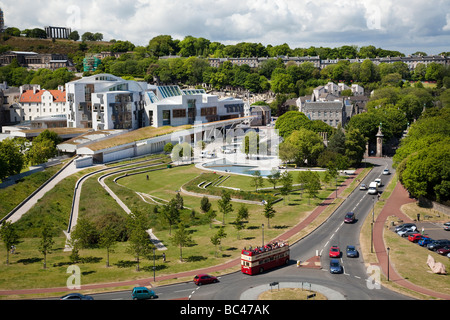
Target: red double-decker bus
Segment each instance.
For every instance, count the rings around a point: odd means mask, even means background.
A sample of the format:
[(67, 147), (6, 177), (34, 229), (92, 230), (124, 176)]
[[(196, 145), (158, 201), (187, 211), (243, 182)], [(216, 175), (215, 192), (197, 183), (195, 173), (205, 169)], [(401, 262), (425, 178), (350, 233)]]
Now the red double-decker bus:
[(288, 265), (290, 257), (289, 243), (282, 241), (275, 241), (265, 245), (264, 247), (249, 248), (249, 249), (244, 248), (241, 253), (241, 271), (246, 274), (253, 275), (257, 274), (282, 265)]

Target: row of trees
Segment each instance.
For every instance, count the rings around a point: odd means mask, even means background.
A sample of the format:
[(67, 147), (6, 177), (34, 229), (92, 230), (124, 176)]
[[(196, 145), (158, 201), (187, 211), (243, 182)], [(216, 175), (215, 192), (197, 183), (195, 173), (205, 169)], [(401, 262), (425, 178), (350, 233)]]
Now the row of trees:
[[(402, 141), (393, 159), (401, 182), (413, 197), (419, 198), (423, 197), (443, 203), (448, 204), (450, 200), (450, 127), (448, 124), (450, 120), (450, 104), (447, 97), (442, 108), (437, 107), (428, 108), (416, 122), (411, 125), (407, 135)], [(445, 96), (450, 97), (450, 90), (446, 90)]]

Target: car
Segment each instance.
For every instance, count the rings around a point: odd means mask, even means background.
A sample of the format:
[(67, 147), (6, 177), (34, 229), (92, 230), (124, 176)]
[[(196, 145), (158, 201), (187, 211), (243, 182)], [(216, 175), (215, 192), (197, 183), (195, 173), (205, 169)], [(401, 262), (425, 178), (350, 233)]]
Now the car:
[(345, 215), (344, 222), (347, 223), (351, 223), (355, 222), (355, 216), (354, 212), (349, 212)]
[(422, 234), (418, 233), (413, 233), (415, 234), (412, 234), (408, 236), (408, 240), (412, 242), (417, 242), (422, 238)]
[(435, 251), (443, 247), (448, 246), (450, 245), (450, 240), (445, 239), (441, 239), (439, 240), (435, 240), (427, 245), (427, 248), (430, 250)]
[(389, 175), (390, 173), (389, 169), (384, 169), (382, 173), (384, 175)]
[(218, 279), (214, 276), (213, 276), (206, 274), (199, 274), (195, 276), (193, 282), (197, 285), (201, 285), (205, 284), (214, 283), (218, 282)]
[(439, 249), (436, 250), (437, 253), (442, 255), (446, 255), (450, 253), (450, 246), (446, 246), (444, 247), (443, 247)]
[(60, 300), (94, 300), (92, 296), (80, 294), (81, 293), (71, 293), (61, 297)]
[(382, 182), (380, 178), (376, 178), (374, 181), (376, 182), (378, 187), (379, 187), (383, 186)]
[(426, 245), (432, 241), (434, 240), (432, 239), (431, 238), (426, 236), (422, 236), (422, 238), (418, 241), (418, 245), (423, 246), (428, 246)]
[(415, 231), (417, 228), (417, 226), (413, 223), (403, 223), (403, 224), (396, 226), (394, 230), (396, 231), (394, 232), (397, 232), (406, 227), (409, 227), (414, 229)]
[(356, 246), (351, 245), (347, 245), (346, 250), (346, 256), (350, 258), (356, 258), (360, 255), (359, 254), (356, 248), (354, 247)]
[(158, 297), (157, 296), (153, 290), (149, 289), (146, 287), (134, 287), (131, 295), (133, 300), (149, 299), (153, 299)]
[(416, 233), (416, 229), (411, 227), (406, 227), (401, 229), (396, 233), (399, 235), (403, 237), (408, 237), (410, 233), (411, 234)]
[(334, 274), (335, 273), (342, 273), (343, 271), (343, 269), (339, 262), (339, 260), (335, 259), (331, 259), (330, 262), (330, 273)]
[(337, 258), (335, 257), (339, 258), (341, 256), (341, 252), (339, 247), (334, 245), (334, 246), (331, 247), (329, 253), (329, 257), (332, 258)]
[(444, 225), (444, 230), (449, 231), (450, 231), (450, 222), (445, 222)]
[(367, 190), (367, 185), (363, 183), (361, 184), (359, 189), (362, 190)]

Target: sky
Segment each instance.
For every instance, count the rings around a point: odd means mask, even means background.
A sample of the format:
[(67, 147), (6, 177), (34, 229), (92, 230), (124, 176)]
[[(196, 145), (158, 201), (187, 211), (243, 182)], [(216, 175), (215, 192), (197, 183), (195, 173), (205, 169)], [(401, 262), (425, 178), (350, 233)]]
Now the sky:
[(287, 43), (291, 48), (328, 47), (332, 48), (347, 45), (363, 46), (370, 45), (389, 50), (397, 50), (407, 55), (420, 51), (431, 55), (450, 51), (450, 0), (444, 0), (298, 0), (145, 0), (123, 1), (117, 0), (0, 0), (0, 8), (4, 11), (5, 26), (16, 27), (21, 30), (49, 26), (57, 26), (68, 27), (79, 32), (80, 36), (85, 32), (102, 33), (104, 40), (127, 40), (138, 46), (145, 46), (154, 37), (160, 35), (171, 35), (173, 39), (182, 39), (186, 36), (200, 37), (226, 44), (235, 44), (241, 42), (250, 42), (273, 46)]

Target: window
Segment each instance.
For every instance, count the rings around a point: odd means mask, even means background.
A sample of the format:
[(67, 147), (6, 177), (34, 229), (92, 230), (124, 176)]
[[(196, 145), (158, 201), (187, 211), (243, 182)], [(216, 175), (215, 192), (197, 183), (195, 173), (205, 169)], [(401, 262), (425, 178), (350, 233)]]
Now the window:
[(186, 110), (184, 109), (174, 109), (172, 112), (173, 118), (185, 118), (186, 116)]
[(164, 125), (169, 125), (171, 124), (170, 117), (170, 110), (163, 110), (163, 125), (166, 126)]
[(201, 108), (201, 116), (203, 116), (216, 115), (217, 113), (217, 107), (207, 107), (205, 108)]

